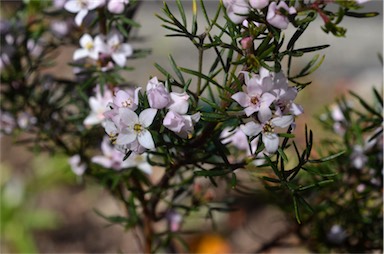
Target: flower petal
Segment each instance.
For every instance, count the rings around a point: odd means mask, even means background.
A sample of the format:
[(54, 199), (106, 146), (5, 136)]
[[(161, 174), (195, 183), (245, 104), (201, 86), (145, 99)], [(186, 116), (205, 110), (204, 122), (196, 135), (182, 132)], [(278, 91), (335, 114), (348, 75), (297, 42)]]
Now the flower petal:
[(73, 60), (76, 61), (83, 58), (87, 57), (89, 53), (88, 50), (81, 48), (79, 49), (78, 49), (75, 51), (73, 56)]
[(133, 126), (134, 124), (139, 122), (139, 118), (135, 112), (128, 108), (119, 108), (119, 113), (121, 120), (125, 125), (129, 126)]
[(122, 67), (125, 66), (126, 62), (126, 56), (122, 53), (113, 53), (111, 56), (115, 63), (120, 66)]
[(287, 115), (285, 116), (277, 117), (271, 120), (271, 123), (275, 126), (279, 127), (284, 128), (288, 127), (293, 121), (293, 116), (291, 115)]
[(75, 21), (76, 25), (81, 26), (83, 20), (88, 13), (88, 10), (84, 9), (81, 9), (77, 14), (75, 18)]
[(155, 147), (155, 146), (151, 133), (147, 130), (143, 130), (139, 136), (138, 135), (138, 140), (140, 144), (144, 147), (148, 149), (154, 149)]
[(149, 108), (142, 111), (139, 116), (139, 121), (143, 126), (147, 128), (147, 127), (151, 125), (157, 113), (157, 109), (156, 109)]
[(279, 137), (274, 133), (267, 133), (262, 135), (262, 140), (265, 146), (266, 151), (269, 153), (274, 153), (277, 151), (279, 143)]
[(255, 136), (259, 134), (262, 130), (262, 126), (259, 124), (252, 121), (245, 124), (241, 125), (240, 124), (240, 129), (248, 136)]
[(129, 131), (124, 131), (126, 132), (121, 132), (118, 136), (116, 140), (116, 144), (119, 145), (124, 145), (129, 144), (136, 140), (137, 136), (136, 133)]
[(72, 13), (76, 13), (80, 11), (81, 9), (81, 7), (78, 1), (76, 0), (68, 0), (70, 1), (66, 2), (64, 6), (65, 10), (66, 10)]
[(233, 99), (237, 102), (243, 107), (248, 107), (250, 104), (250, 98), (246, 93), (242, 92), (238, 92), (234, 94), (230, 97)]

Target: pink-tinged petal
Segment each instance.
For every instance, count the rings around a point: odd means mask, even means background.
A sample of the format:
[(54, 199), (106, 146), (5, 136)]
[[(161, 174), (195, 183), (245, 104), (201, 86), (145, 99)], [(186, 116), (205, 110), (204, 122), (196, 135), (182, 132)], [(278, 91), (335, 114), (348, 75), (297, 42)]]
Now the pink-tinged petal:
[(122, 67), (125, 66), (126, 62), (126, 56), (124, 54), (120, 53), (113, 53), (111, 56), (114, 62), (118, 65)]
[(94, 163), (98, 164), (106, 168), (111, 168), (113, 163), (108, 157), (102, 156), (96, 156), (92, 157), (91, 161)]
[(253, 105), (251, 106), (250, 106), (244, 109), (244, 111), (246, 115), (247, 116), (251, 116), (251, 115), (259, 110), (259, 106), (255, 106)]
[(117, 128), (113, 121), (109, 120), (107, 120), (105, 126), (105, 132), (110, 136), (115, 136), (118, 132)]
[(198, 112), (196, 113), (192, 115), (191, 114), (191, 119), (193, 123), (196, 123), (200, 120), (201, 116), (200, 112)]
[(233, 99), (237, 102), (243, 107), (248, 107), (250, 104), (250, 98), (246, 93), (242, 92), (238, 92), (234, 94), (230, 97)]
[(139, 122), (139, 118), (135, 112), (128, 108), (119, 108), (119, 113), (121, 120), (125, 125), (130, 126), (131, 126)]
[(75, 18), (75, 22), (77, 26), (81, 26), (83, 20), (88, 13), (88, 10), (86, 9), (81, 9), (77, 14)]
[(102, 142), (101, 145), (101, 149), (104, 155), (108, 157), (111, 157), (112, 156), (114, 152), (114, 148), (110, 145), (110, 142), (108, 137), (104, 137)]
[(258, 120), (263, 123), (267, 122), (272, 116), (272, 113), (269, 107), (269, 106), (262, 105), (259, 110), (258, 115)]
[(131, 143), (136, 140), (137, 136), (136, 133), (128, 131), (124, 131), (126, 132), (121, 132), (118, 136), (116, 140), (116, 144), (119, 145), (126, 145)]
[(268, 7), (269, 1), (270, 0), (249, 0), (250, 5), (254, 8), (257, 9), (262, 9), (266, 7), (267, 5)]
[(262, 86), (261, 88), (260, 82), (257, 76), (255, 76), (250, 79), (247, 85), (247, 91), (249, 96), (259, 96), (263, 93)]
[(141, 89), (141, 87), (137, 88), (136, 88), (134, 92), (134, 102), (137, 106), (139, 103), (139, 92)]
[(70, 1), (66, 2), (64, 6), (65, 10), (66, 10), (72, 13), (77, 13), (81, 10), (81, 6), (78, 1), (79, 0), (68, 0)]
[(279, 138), (277, 134), (273, 133), (266, 133), (262, 135), (262, 142), (264, 143), (266, 151), (269, 153), (274, 153), (277, 151), (279, 144)]
[(275, 96), (269, 93), (264, 93), (261, 97), (261, 104), (265, 106), (268, 106), (269, 107), (276, 98)]
[(273, 86), (273, 82), (272, 77), (268, 76), (261, 79), (261, 88), (263, 92), (267, 92), (271, 90), (272, 90)]
[(149, 80), (147, 84), (146, 89), (147, 92), (152, 89), (156, 87), (159, 82), (156, 76), (154, 77), (150, 80)]
[(150, 132), (146, 130), (143, 130), (138, 137), (139, 144), (148, 149), (154, 149), (155, 147), (155, 145), (152, 136)]
[(142, 111), (139, 116), (139, 122), (145, 127), (147, 127), (151, 125), (157, 113), (157, 109), (156, 109), (149, 108)]
[(302, 106), (294, 103), (292, 103), (289, 110), (291, 114), (296, 115), (296, 116), (302, 114), (304, 111)]
[(242, 125), (240, 125), (241, 132), (242, 131), (248, 136), (252, 137), (258, 135), (262, 130), (262, 126), (259, 124), (252, 121)]
[(285, 116), (277, 117), (271, 120), (271, 122), (274, 126), (282, 128), (286, 128), (287, 127), (292, 123), (294, 118), (293, 117), (292, 115), (287, 115)]
[(87, 57), (89, 53), (88, 50), (87, 50), (83, 48), (79, 48), (81, 49), (77, 49), (74, 53), (73, 58), (74, 61), (76, 61), (83, 58)]

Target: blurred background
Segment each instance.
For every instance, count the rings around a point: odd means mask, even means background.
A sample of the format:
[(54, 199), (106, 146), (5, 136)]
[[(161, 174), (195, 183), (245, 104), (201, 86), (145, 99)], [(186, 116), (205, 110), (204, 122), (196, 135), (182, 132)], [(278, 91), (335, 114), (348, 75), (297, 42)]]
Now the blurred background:
[[(52, 157), (26, 150), (22, 144), (14, 144), (12, 138), (2, 135), (0, 164), (2, 195), (1, 253), (97, 253), (135, 253), (140, 252), (137, 236), (140, 232), (131, 231), (127, 232), (121, 227), (108, 225), (106, 221), (95, 213), (95, 209), (109, 215), (123, 214), (120, 205), (110, 197), (106, 191), (90, 181), (85, 182), (73, 174), (64, 156)], [(367, 19), (346, 18), (342, 23), (347, 30), (346, 38), (337, 38), (332, 35), (326, 34), (321, 30), (322, 21), (319, 19), (310, 26), (297, 47), (330, 44), (331, 46), (319, 53), (325, 55), (325, 59), (321, 67), (309, 77), (314, 82), (300, 94), (296, 101), (305, 108), (305, 113), (297, 119), (298, 133), (302, 133), (305, 123), (316, 133), (315, 140), (326, 134), (319, 128), (318, 122), (314, 117), (324, 111), (325, 106), (351, 90), (365, 98), (371, 98), (372, 86), (378, 87), (380, 92), (383, 84), (383, 70), (378, 55), (383, 53), (383, 2), (378, 0), (366, 3), (364, 10), (381, 12), (379, 16)], [(210, 222), (198, 216), (185, 221), (183, 227), (188, 228), (207, 228), (206, 232), (195, 237), (188, 237), (187, 241), (195, 253), (222, 253), (226, 252), (245, 253), (267, 252), (272, 253), (309, 253), (310, 251), (300, 239), (288, 229), (292, 226), (280, 209), (255, 198), (248, 198), (243, 201), (244, 208), (229, 214), (219, 214), (217, 218), (218, 232), (210, 231)], [(169, 57), (170, 53), (179, 65), (188, 68), (196, 68), (197, 53), (187, 40), (164, 37), (168, 32), (160, 26), (161, 22), (154, 14), (162, 12), (162, 1), (144, 1), (136, 16), (137, 22), (141, 24), (141, 28), (135, 31), (137, 40), (132, 42), (134, 47), (151, 49), (152, 53), (145, 58), (133, 60), (127, 64), (135, 69), (127, 74), (126, 79), (144, 87), (151, 76), (162, 76), (152, 64), (157, 63), (170, 71)], [(60, 53), (60, 61), (51, 73), (72, 77), (72, 68), (66, 64), (72, 59), (72, 54), (75, 48), (63, 48)], [(3, 10), (11, 10), (16, 1), (1, 1), (2, 19), (6, 17)], [(296, 60), (293, 64), (299, 71), (310, 59), (310, 55)], [(209, 12), (215, 12), (219, 1), (205, 1)], [(184, 1), (186, 9), (191, 10), (191, 1)], [(287, 31), (287, 39), (294, 31), (292, 25)], [(172, 9), (176, 9), (176, 5), (171, 1), (167, 1)], [(275, 239), (280, 239), (279, 247), (272, 244)], [(200, 30), (205, 26), (201, 21)], [(252, 204), (249, 208), (246, 204)]]

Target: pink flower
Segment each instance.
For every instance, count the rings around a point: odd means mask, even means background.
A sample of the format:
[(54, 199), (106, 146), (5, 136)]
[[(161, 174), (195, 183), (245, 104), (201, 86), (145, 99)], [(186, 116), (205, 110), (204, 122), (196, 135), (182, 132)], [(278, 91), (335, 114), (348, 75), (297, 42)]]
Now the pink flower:
[(230, 144), (234, 146), (240, 150), (247, 151), (248, 156), (249, 155), (253, 154), (256, 150), (258, 141), (257, 137), (251, 141), (251, 148), (250, 150), (250, 145), (247, 137), (244, 133), (244, 132), (239, 129), (241, 128), (236, 128), (231, 130), (231, 128), (225, 128), (222, 132), (220, 136), (223, 139), (220, 141), (224, 144)]
[(146, 88), (147, 90), (147, 95), (149, 104), (151, 108), (160, 109), (167, 107), (171, 101), (171, 98), (169, 94), (162, 83), (158, 81), (157, 77), (153, 77), (148, 83)]
[(248, 72), (244, 72), (246, 88), (245, 92), (239, 92), (232, 95), (232, 99), (239, 103), (241, 106), (245, 108), (244, 110), (247, 116), (249, 116), (258, 111), (258, 116), (259, 120), (263, 122), (268, 120), (272, 114), (271, 110), (269, 107), (274, 100), (275, 100), (275, 96), (268, 92), (272, 89), (272, 78), (269, 76), (265, 76), (261, 71), (259, 75), (255, 74), (251, 74), (251, 78)]
[(269, 0), (249, 0), (249, 4), (250, 4), (252, 8), (259, 9), (259, 10), (264, 8), (269, 5)]
[(280, 1), (278, 5), (276, 2), (272, 2), (269, 6), (267, 16), (266, 18), (268, 23), (277, 28), (281, 29), (285, 29), (288, 27), (289, 21), (288, 17), (283, 13), (291, 14), (295, 14), (296, 12), (295, 8), (293, 7), (288, 7), (286, 3), (284, 1)]
[(156, 147), (155, 146), (152, 136), (148, 129), (148, 128), (152, 123), (157, 113), (156, 109), (149, 108), (142, 111), (139, 116), (133, 111), (127, 108), (119, 108), (120, 122), (120, 132), (117, 137), (116, 144), (121, 145), (126, 145), (131, 143), (137, 140), (139, 144), (148, 149), (152, 149)]
[(185, 92), (181, 93), (171, 92), (170, 95), (171, 101), (167, 108), (170, 110), (180, 114), (185, 114), (188, 112), (189, 104), (188, 99), (189, 101), (189, 95)]
[(137, 167), (144, 172), (150, 174), (151, 172), (151, 167), (148, 163), (143, 161), (141, 163), (137, 154), (132, 154), (125, 160), (123, 160), (125, 156), (124, 152), (120, 151), (113, 146), (110, 145), (109, 137), (104, 137), (101, 145), (101, 149), (103, 153), (103, 155), (94, 156), (91, 160), (92, 162), (100, 165), (106, 168), (110, 168), (115, 170), (119, 170), (132, 167)]
[(285, 128), (289, 126), (289, 125), (293, 123), (293, 116), (289, 115), (287, 116), (283, 116), (274, 118), (268, 121), (264, 122), (260, 124), (252, 121), (247, 123), (240, 126), (240, 129), (248, 136), (252, 137), (257, 136), (261, 131), (262, 135), (262, 142), (264, 143), (266, 151), (269, 153), (274, 153), (277, 151), (279, 143), (279, 138), (275, 131), (275, 127)]
[(233, 23), (239, 24), (244, 21), (249, 13), (249, 6), (246, 0), (223, 0), (223, 3), (226, 9), (228, 17), (230, 18)]
[(129, 108), (134, 111), (137, 109), (139, 101), (137, 100), (139, 99), (138, 96), (139, 90), (142, 88), (138, 88), (134, 90), (134, 94), (130, 91), (121, 90), (117, 91), (114, 97), (113, 98), (113, 103), (118, 107), (124, 107)]
[(84, 174), (86, 167), (85, 163), (81, 163), (81, 159), (80, 155), (77, 154), (70, 157), (68, 161), (70, 165), (72, 170), (75, 174), (79, 176)]
[(124, 12), (125, 6), (126, 5), (129, 3), (129, 0), (109, 0), (107, 7), (109, 12), (116, 14), (120, 14)]
[(169, 111), (166, 115), (163, 120), (163, 125), (170, 130), (174, 132), (180, 137), (185, 139), (190, 138), (191, 138), (192, 134), (194, 131), (194, 126), (193, 124), (198, 121), (199, 121), (200, 117), (200, 116), (199, 112), (191, 116), (189, 115), (181, 115), (173, 111)]

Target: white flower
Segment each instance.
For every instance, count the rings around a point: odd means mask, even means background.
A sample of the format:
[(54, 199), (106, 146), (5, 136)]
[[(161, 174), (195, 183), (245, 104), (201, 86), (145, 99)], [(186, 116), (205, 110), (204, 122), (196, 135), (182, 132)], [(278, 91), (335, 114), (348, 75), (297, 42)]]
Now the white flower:
[(146, 88), (148, 101), (151, 108), (160, 109), (167, 107), (171, 102), (171, 98), (170, 95), (162, 83), (158, 81), (157, 77), (153, 77), (147, 84)]
[(115, 63), (120, 66), (125, 66), (126, 62), (126, 58), (132, 55), (133, 54), (133, 50), (131, 45), (122, 42), (122, 39), (120, 34), (114, 32), (110, 34), (109, 34), (107, 39), (108, 51), (108, 52)]
[(72, 13), (77, 13), (76, 17), (75, 18), (75, 23), (79, 26), (81, 26), (83, 20), (90, 10), (96, 9), (96, 8), (105, 4), (105, 0), (69, 0), (65, 3), (64, 7), (66, 10)]
[(249, 116), (258, 111), (258, 117), (260, 121), (264, 122), (270, 119), (272, 113), (269, 107), (275, 99), (275, 96), (268, 92), (272, 89), (272, 78), (268, 76), (263, 77), (262, 75), (252, 74), (251, 78), (249, 77), (248, 72), (244, 72), (246, 88), (246, 92), (239, 92), (234, 94), (231, 98), (238, 102), (241, 106), (245, 108), (244, 110), (247, 116)]
[(82, 48), (78, 49), (74, 52), (73, 59), (75, 61), (87, 57), (89, 57), (95, 60), (99, 60), (99, 53), (103, 51), (105, 51), (105, 44), (101, 36), (96, 36), (94, 40), (89, 34), (84, 34), (80, 39), (79, 43)]
[(80, 155), (77, 154), (70, 157), (68, 161), (70, 165), (73, 172), (77, 175), (83, 175), (86, 169), (86, 167), (85, 163), (81, 163), (81, 160)]
[(139, 103), (138, 98), (139, 100), (138, 94), (141, 88), (139, 87), (140, 88), (136, 88), (133, 92), (130, 90), (121, 90), (117, 91), (113, 99), (113, 103), (118, 107), (125, 107), (129, 108), (134, 111), (137, 109)]
[(248, 2), (245, 0), (223, 0), (223, 3), (226, 8), (227, 14), (231, 21), (237, 24), (239, 24), (244, 21), (247, 17), (250, 8)]
[(242, 125), (240, 125), (240, 128), (246, 135), (251, 137), (256, 136), (261, 132), (262, 134), (262, 142), (264, 143), (266, 151), (269, 153), (273, 153), (277, 151), (279, 143), (279, 138), (275, 131), (275, 127), (285, 128), (292, 124), (293, 120), (293, 116), (289, 115), (274, 118), (266, 122), (261, 123), (256, 123), (252, 121)]
[(127, 108), (119, 108), (120, 119), (122, 126), (121, 131), (118, 136), (116, 140), (116, 144), (120, 145), (124, 145), (129, 144), (137, 140), (139, 144), (148, 149), (156, 148), (151, 134), (147, 129), (152, 123), (157, 113), (156, 109), (149, 108), (142, 111), (139, 116), (131, 110)]
[(102, 96), (101, 91), (101, 90), (98, 86), (96, 89), (96, 93), (95, 97), (90, 97), (89, 99), (89, 103), (91, 110), (90, 114), (86, 117), (83, 123), (85, 125), (94, 125), (98, 124), (103, 123), (103, 122), (105, 118), (104, 112), (105, 112), (110, 101), (112, 101), (112, 93), (109, 89), (104, 89), (104, 93)]
[(103, 155), (94, 156), (91, 160), (92, 162), (100, 165), (106, 168), (110, 168), (115, 170), (119, 170), (132, 167), (137, 167), (144, 172), (150, 174), (151, 172), (151, 166), (146, 162), (140, 160), (140, 156), (136, 154), (132, 154), (125, 160), (123, 160), (125, 156), (124, 152), (120, 151), (113, 146), (110, 145), (109, 137), (104, 137), (101, 145), (101, 149), (103, 153)]

